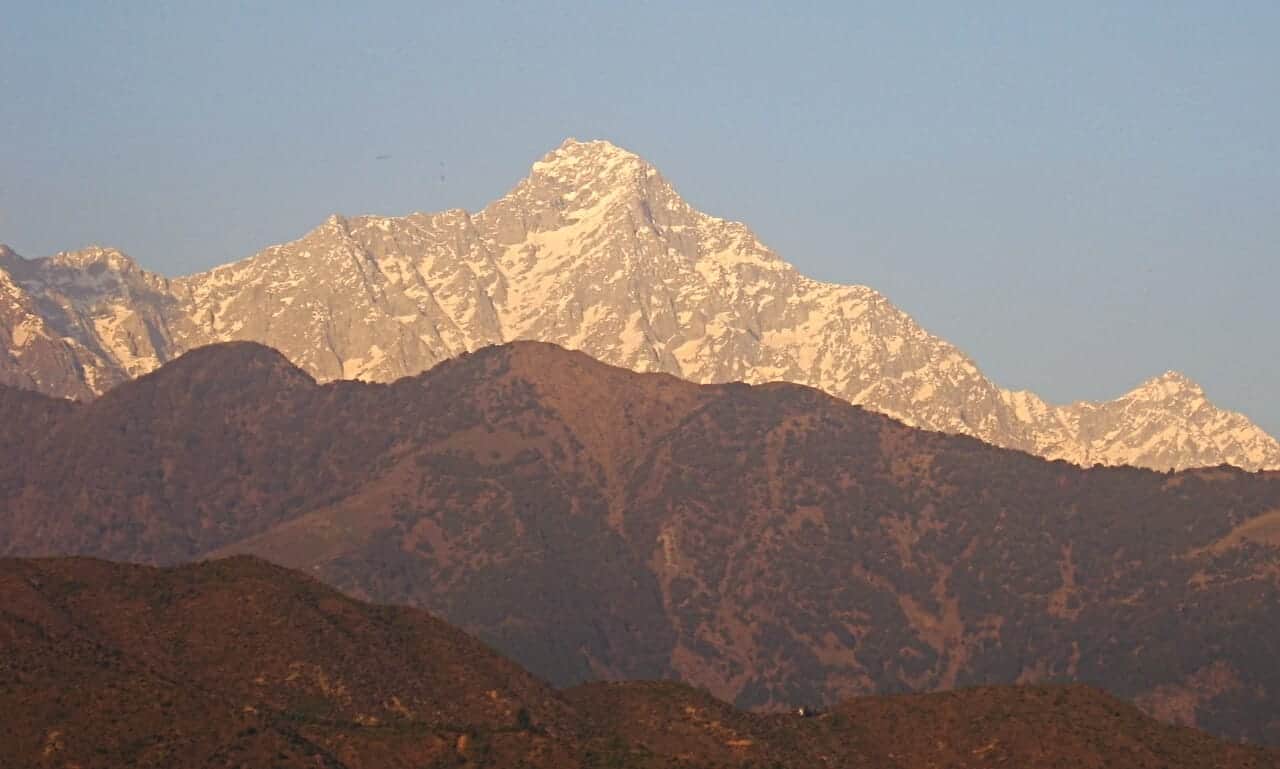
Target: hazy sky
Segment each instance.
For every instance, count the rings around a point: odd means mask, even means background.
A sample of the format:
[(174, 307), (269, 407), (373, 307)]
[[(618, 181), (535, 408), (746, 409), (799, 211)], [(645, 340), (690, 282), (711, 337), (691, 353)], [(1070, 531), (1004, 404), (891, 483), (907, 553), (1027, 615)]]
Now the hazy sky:
[(1111, 397), (1166, 369), (1180, 369), (1205, 385), (1211, 398), (1280, 433), (1280, 2), (755, 4), (613, 3), (56, 2), (6, 3), (0, 28), (0, 239), (30, 257), (97, 243), (119, 247), (150, 268), (174, 275), (206, 268), (300, 235), (332, 212), (397, 214), (454, 207), (479, 208), (518, 181), (535, 159), (568, 137), (610, 139), (653, 161), (692, 204), (710, 213), (745, 221), (782, 256), (817, 278), (875, 286), (933, 331), (963, 347), (1002, 386), (1034, 389), (1054, 401)]

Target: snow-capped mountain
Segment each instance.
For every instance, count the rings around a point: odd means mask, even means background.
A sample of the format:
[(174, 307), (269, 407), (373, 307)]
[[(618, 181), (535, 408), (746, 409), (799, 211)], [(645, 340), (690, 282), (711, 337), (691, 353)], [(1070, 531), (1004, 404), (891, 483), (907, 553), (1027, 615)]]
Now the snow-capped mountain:
[(1053, 406), (1029, 392), (1006, 392), (987, 379), (962, 351), (927, 332), (873, 289), (810, 280), (763, 245), (745, 225), (696, 212), (645, 160), (605, 141), (568, 141), (538, 161), (514, 189), (476, 214), (460, 210), (395, 217), (333, 217), (300, 239), (205, 273), (173, 280), (147, 273), (118, 251), (97, 248), (31, 261), (0, 250), (0, 380), (63, 395), (98, 393), (126, 378), (145, 373), (189, 348), (216, 341), (253, 340), (276, 348), (319, 380), (350, 378), (385, 381), (421, 371), (444, 359), (487, 345), (523, 338), (552, 342), (637, 371), (663, 371), (698, 382), (782, 380), (806, 384), (922, 428), (973, 435), (991, 443), (1082, 464), (1128, 464), (1163, 469), (1228, 463), (1248, 469), (1280, 468), (1280, 444), (1241, 415), (1214, 408), (1197, 385), (1171, 371), (1112, 402)]

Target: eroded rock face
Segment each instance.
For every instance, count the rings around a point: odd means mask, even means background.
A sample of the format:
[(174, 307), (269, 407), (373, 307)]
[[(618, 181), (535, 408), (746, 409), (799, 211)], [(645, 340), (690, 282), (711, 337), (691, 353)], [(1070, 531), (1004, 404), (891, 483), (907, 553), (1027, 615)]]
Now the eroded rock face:
[(321, 381), (345, 378), (387, 381), (426, 370), (439, 361), (487, 345), (526, 338), (552, 342), (637, 371), (663, 371), (700, 383), (788, 381), (812, 386), (922, 428), (976, 436), (993, 444), (1081, 464), (1126, 464), (1161, 469), (1230, 464), (1247, 469), (1280, 468), (1280, 445), (1242, 415), (1214, 408), (1197, 385), (1171, 371), (1112, 402), (1053, 406), (1032, 393), (1000, 390), (960, 350), (927, 332), (872, 288), (821, 283), (805, 277), (762, 244), (746, 226), (696, 212), (644, 159), (606, 142), (568, 141), (541, 159), (513, 190), (476, 214), (458, 210), (394, 218), (334, 216), (302, 238), (208, 272), (172, 280), (144, 272), (117, 250), (91, 249), (28, 262), (5, 250), (0, 259), (0, 380), (74, 398), (97, 393), (203, 343), (247, 339), (271, 345)]

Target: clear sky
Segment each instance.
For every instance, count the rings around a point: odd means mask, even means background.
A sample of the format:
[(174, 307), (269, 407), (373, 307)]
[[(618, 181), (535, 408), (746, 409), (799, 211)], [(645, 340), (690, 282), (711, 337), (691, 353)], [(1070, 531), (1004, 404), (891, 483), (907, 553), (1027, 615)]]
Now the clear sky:
[(482, 205), (506, 191), (535, 159), (568, 137), (609, 139), (653, 161), (692, 204), (710, 213), (747, 222), (780, 254), (816, 278), (873, 285), (930, 329), (964, 348), (1000, 385), (1034, 389), (1054, 401), (1111, 397), (1168, 368), (1185, 371), (1222, 405), (1244, 411), (1275, 435), (1280, 426), (1280, 2), (990, 3), (630, 3), (82, 2), (0, 0), (0, 240), (31, 257), (95, 243), (120, 247), (149, 268), (172, 274), (196, 271), (298, 236), (333, 212), (395, 214)]

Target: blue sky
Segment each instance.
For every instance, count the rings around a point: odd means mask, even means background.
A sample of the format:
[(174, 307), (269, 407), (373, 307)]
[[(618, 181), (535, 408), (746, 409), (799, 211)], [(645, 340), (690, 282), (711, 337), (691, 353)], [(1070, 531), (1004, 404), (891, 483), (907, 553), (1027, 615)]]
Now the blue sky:
[(876, 287), (933, 331), (960, 345), (1002, 386), (1034, 389), (1054, 401), (1111, 397), (1166, 369), (1180, 369), (1205, 385), (1211, 398), (1280, 431), (1280, 45), (1280, 3), (1020, 3), (624, 3), (50, 2), (6, 3), (0, 33), (0, 239), (30, 257), (97, 243), (121, 247), (150, 268), (171, 274), (196, 271), (300, 235), (332, 212), (393, 214), (453, 207), (479, 208), (508, 189), (535, 159), (568, 137), (610, 139), (653, 161), (691, 203), (711, 213), (748, 222), (777, 251), (813, 277)]

